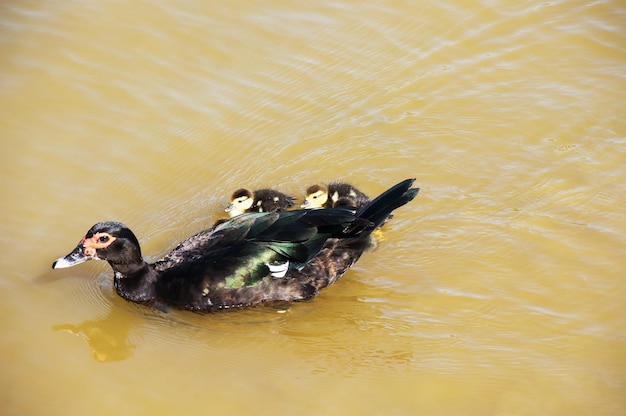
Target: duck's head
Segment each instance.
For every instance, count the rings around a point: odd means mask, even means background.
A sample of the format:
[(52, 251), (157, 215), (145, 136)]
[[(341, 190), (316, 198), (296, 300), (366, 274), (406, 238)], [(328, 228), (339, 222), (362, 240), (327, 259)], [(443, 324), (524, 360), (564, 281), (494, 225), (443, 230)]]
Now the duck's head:
[(91, 259), (101, 260), (105, 260), (112, 264), (130, 264), (141, 260), (141, 252), (138, 240), (129, 228), (118, 222), (101, 222), (94, 225), (86, 234), (71, 253), (54, 261), (52, 268), (54, 269), (71, 267)]
[(228, 212), (231, 218), (244, 213), (251, 208), (254, 202), (254, 194), (250, 190), (242, 188), (237, 190), (233, 193), (231, 197), (231, 201), (225, 211)]
[(325, 185), (321, 184), (316, 184), (307, 188), (304, 202), (300, 207), (309, 209), (316, 208), (322, 208), (327, 201), (329, 196), (328, 189)]

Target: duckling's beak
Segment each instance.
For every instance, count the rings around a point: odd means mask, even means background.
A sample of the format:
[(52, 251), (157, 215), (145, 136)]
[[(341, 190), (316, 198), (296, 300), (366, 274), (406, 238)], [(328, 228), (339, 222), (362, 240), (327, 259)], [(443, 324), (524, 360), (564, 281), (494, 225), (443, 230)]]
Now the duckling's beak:
[(72, 252), (63, 257), (58, 259), (53, 262), (52, 267), (54, 269), (71, 267), (89, 260), (96, 258), (94, 250), (88, 250), (95, 255), (85, 255), (84, 238), (76, 247)]
[(233, 209), (234, 205), (232, 203), (230, 204), (225, 208), (225, 212), (231, 212)]
[(305, 199), (301, 205), (301, 208), (305, 208), (305, 209), (310, 205), (310, 201), (306, 199)]

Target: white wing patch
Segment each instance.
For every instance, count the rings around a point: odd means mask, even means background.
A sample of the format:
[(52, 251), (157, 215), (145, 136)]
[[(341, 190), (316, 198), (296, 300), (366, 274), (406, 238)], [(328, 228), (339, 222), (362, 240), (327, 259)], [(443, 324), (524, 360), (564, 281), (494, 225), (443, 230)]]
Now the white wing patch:
[(289, 261), (285, 261), (287, 262), (279, 262), (265, 263), (268, 267), (271, 273), (272, 277), (278, 278), (282, 278), (285, 277), (289, 267)]

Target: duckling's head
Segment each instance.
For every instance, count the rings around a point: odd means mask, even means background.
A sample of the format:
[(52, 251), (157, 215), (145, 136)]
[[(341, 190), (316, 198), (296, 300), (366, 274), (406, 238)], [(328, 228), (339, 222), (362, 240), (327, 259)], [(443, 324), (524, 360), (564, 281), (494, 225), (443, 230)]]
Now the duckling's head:
[(244, 213), (253, 206), (254, 199), (254, 195), (250, 190), (242, 188), (237, 190), (233, 193), (231, 198), (231, 202), (225, 210), (227, 212), (228, 212), (231, 218)]
[(300, 207), (310, 209), (315, 208), (319, 208), (323, 207), (328, 200), (329, 195), (328, 193), (328, 189), (325, 185), (321, 184), (316, 184), (307, 188), (304, 202)]
[(108, 221), (95, 224), (84, 236), (73, 251), (64, 257), (58, 259), (52, 264), (53, 269), (70, 267), (92, 259), (99, 260), (106, 260), (112, 265), (125, 265), (142, 261), (140, 245), (136, 237), (129, 228), (118, 222)]

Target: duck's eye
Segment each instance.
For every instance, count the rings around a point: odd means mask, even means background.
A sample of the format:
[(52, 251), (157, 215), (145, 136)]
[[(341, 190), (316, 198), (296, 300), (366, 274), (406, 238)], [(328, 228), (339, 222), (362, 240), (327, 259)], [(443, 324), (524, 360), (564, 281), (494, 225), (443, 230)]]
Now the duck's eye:
[(318, 195), (313, 195), (313, 199), (317, 199), (318, 197)]
[(107, 235), (101, 235), (100, 237), (99, 235), (98, 242), (100, 243), (104, 243), (108, 242), (109, 238), (109, 236)]

